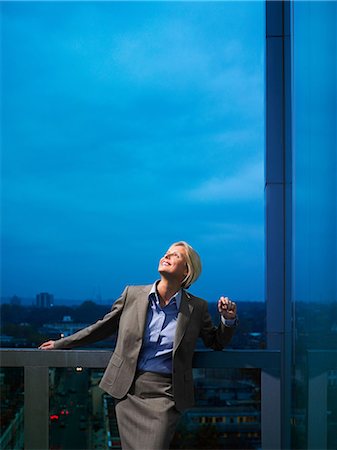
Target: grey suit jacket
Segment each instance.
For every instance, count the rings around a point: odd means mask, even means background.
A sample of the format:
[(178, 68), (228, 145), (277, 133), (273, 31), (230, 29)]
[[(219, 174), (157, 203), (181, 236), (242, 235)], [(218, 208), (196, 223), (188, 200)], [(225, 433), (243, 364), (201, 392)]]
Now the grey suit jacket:
[[(94, 324), (68, 337), (55, 341), (55, 349), (68, 348), (86, 345), (106, 338), (118, 331), (116, 346), (99, 386), (113, 397), (120, 399), (127, 394), (132, 384), (137, 368), (137, 362), (141, 347), (149, 303), (148, 298), (152, 285), (145, 286), (128, 286), (113, 305), (111, 311)], [(218, 327), (214, 327), (209, 313), (206, 301), (183, 291), (177, 322), (173, 352), (173, 372), (172, 376), (173, 392), (176, 408), (181, 411), (193, 405), (194, 401), (192, 366), (192, 360), (197, 338), (201, 337), (207, 347), (220, 350), (230, 341), (234, 329), (224, 326), (221, 322)]]

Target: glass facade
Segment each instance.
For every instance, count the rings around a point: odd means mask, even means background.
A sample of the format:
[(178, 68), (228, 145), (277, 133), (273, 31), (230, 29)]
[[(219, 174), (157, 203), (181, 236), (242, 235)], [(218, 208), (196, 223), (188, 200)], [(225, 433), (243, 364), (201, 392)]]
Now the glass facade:
[[(261, 369), (221, 369), (199, 368), (194, 370), (196, 407), (186, 410), (181, 418), (171, 445), (171, 449), (203, 449), (207, 448), (256, 449), (261, 448)], [(67, 368), (49, 368), (49, 445), (51, 449), (75, 450), (80, 449), (109, 448), (119, 450), (121, 447), (113, 399), (98, 387), (103, 371), (76, 367)]]
[(337, 449), (337, 344), (336, 239), (337, 231), (336, 212), (337, 202), (336, 127), (337, 119), (336, 106), (337, 100), (336, 41), (337, 7), (336, 2), (293, 2), (292, 17), (292, 35), (293, 137), (292, 141), (293, 149), (293, 233), (292, 237), (293, 259), (292, 297), (294, 316), (293, 355), (292, 448), (318, 448)]
[[(126, 283), (151, 283), (157, 276), (158, 247), (164, 252), (169, 242), (185, 239), (199, 250), (204, 263), (203, 274), (192, 292), (210, 300), (210, 311), (218, 323), (217, 299), (222, 293), (240, 301), (240, 327), (231, 344), (232, 348), (265, 349), (263, 160), (264, 136), (264, 2), (51, 2), (29, 2), (1, 4), (3, 77), (1, 81), (3, 120), (3, 269), (2, 297), (8, 304), (2, 307), (3, 332), (10, 334), (6, 347), (13, 345), (14, 336), (20, 339), (18, 346), (35, 348), (43, 341), (76, 331), (76, 323), (94, 321), (94, 304), (90, 315), (80, 316), (90, 309), (90, 302), (83, 302), (83, 307), (68, 309), (75, 299), (82, 298), (106, 304), (106, 313)], [(95, 448), (110, 435), (110, 446), (119, 447), (111, 399), (99, 397), (96, 381), (88, 372), (56, 368), (51, 364), (38, 380), (33, 368), (25, 368), (25, 400), (25, 429), (43, 429), (52, 449)], [(260, 368), (255, 378), (245, 371), (245, 359), (241, 369), (228, 369), (229, 374), (198, 369), (197, 392), (198, 408), (186, 416), (187, 438), (176, 440), (175, 448), (196, 448), (211, 440), (214, 447), (260, 448), (261, 442)], [(49, 415), (40, 412), (41, 426), (37, 415), (30, 413), (27, 404), (40, 401), (39, 383), (47, 390), (47, 377), (50, 389), (43, 399)], [(40, 433), (33, 432), (26, 438), (25, 447), (36, 449)], [(34, 324), (32, 331), (23, 342), (25, 324)], [(104, 406), (104, 421), (95, 419)]]

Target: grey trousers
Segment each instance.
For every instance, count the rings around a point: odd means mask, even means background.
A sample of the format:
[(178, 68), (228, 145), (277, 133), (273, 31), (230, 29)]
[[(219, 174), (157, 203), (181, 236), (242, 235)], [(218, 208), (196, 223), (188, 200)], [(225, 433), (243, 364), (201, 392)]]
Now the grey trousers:
[(133, 384), (127, 396), (120, 400), (115, 400), (117, 421), (123, 450), (162, 450), (169, 449), (170, 442), (174, 434), (176, 425), (180, 417), (180, 413), (176, 410), (172, 393), (172, 377), (150, 372), (144, 372), (136, 376)]

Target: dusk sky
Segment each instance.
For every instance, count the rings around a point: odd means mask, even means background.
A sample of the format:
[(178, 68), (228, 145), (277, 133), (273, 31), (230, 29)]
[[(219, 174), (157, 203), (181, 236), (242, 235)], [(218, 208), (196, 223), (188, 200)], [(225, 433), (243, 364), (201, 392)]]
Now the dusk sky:
[(148, 284), (156, 280), (158, 260), (172, 242), (185, 239), (200, 253), (203, 263), (203, 272), (200, 279), (189, 291), (214, 302), (221, 295), (227, 295), (236, 300), (264, 300), (264, 2), (35, 2), (2, 2), (2, 187), (1, 191), (2, 223), (2, 296), (34, 297), (41, 291), (52, 293), (58, 299), (90, 299), (101, 293), (103, 301), (117, 297), (126, 284)]

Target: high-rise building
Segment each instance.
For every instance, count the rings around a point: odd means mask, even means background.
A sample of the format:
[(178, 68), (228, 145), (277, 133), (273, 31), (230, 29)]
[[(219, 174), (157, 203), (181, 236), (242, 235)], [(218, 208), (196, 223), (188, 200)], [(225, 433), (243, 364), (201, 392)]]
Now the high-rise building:
[(36, 306), (40, 308), (49, 308), (53, 306), (54, 296), (51, 294), (44, 292), (36, 295)]

